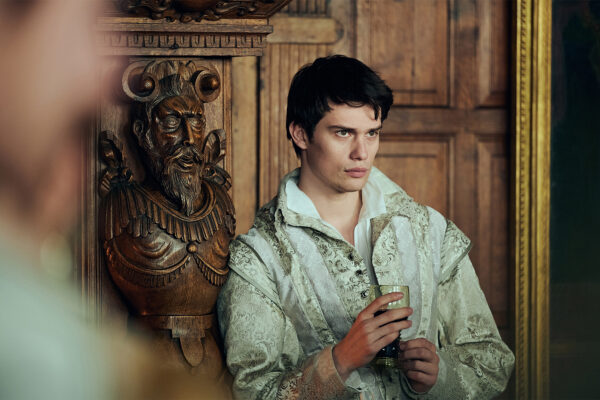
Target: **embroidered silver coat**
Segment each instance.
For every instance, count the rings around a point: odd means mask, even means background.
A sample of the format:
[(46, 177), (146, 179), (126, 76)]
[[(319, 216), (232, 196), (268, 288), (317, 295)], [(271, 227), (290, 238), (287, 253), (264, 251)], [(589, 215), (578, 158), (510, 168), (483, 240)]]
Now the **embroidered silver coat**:
[(239, 236), (230, 246), (230, 277), (220, 293), (218, 304), (219, 322), (225, 345), (227, 365), (234, 377), (233, 392), (238, 399), (397, 399), (414, 398), (441, 399), (488, 399), (504, 390), (514, 365), (514, 356), (501, 339), (469, 258), (470, 241), (455, 225), (433, 209), (416, 203), (399, 187), (374, 167), (368, 181), (376, 185), (384, 198), (385, 212), (371, 219), (372, 265), (379, 284), (409, 284), (413, 326), (402, 333), (403, 339), (423, 337), (436, 344), (440, 360), (438, 380), (429, 393), (415, 393), (399, 370), (376, 370), (368, 366), (353, 372), (344, 383), (338, 375), (332, 359), (332, 347), (344, 337), (358, 313), (368, 305), (367, 293), (370, 283), (361, 255), (336, 230), (319, 219), (296, 213), (288, 209), (285, 186), (288, 179), (298, 179), (298, 170), (287, 175), (281, 183), (278, 196), (258, 211), (253, 228), (245, 235)]

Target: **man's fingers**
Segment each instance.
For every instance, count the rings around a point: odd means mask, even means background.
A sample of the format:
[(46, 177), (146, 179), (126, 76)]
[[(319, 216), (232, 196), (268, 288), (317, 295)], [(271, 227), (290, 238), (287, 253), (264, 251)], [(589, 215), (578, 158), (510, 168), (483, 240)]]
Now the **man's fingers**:
[(389, 334), (395, 334), (395, 338), (397, 339), (400, 331), (404, 329), (408, 329), (412, 325), (412, 321), (404, 320), (405, 321), (400, 321), (387, 324), (379, 327), (373, 331), (374, 335), (381, 337), (385, 336)]
[(427, 390), (435, 384), (439, 371), (439, 356), (437, 355), (435, 345), (426, 339), (420, 338), (400, 343), (399, 363), (406, 376), (411, 382), (414, 388), (418, 388), (421, 385), (425, 386), (420, 389)]
[[(388, 324), (384, 326), (376, 328), (369, 333), (368, 341), (371, 343), (375, 343), (380, 341), (383, 338), (388, 336), (395, 340), (397, 339), (401, 330), (409, 328), (413, 323), (410, 321), (407, 320)], [(390, 340), (381, 347), (383, 347), (393, 340)]]
[(429, 375), (437, 375), (438, 369), (437, 365), (432, 363), (418, 360), (410, 360), (406, 361), (401, 361), (400, 364), (401, 368), (405, 371), (419, 371)]
[(391, 322), (403, 319), (408, 317), (413, 314), (413, 309), (409, 307), (402, 307), (404, 308), (392, 309), (388, 310), (381, 314), (375, 317), (374, 319), (378, 326), (382, 326)]
[(402, 351), (398, 358), (401, 360), (421, 360), (429, 362), (438, 362), (439, 358), (436, 353), (426, 348), (415, 348), (411, 349)]
[(400, 347), (403, 351), (415, 348), (426, 348), (433, 352), (436, 352), (436, 348), (435, 345), (428, 340), (424, 338), (416, 338), (418, 339), (414, 339), (406, 341), (401, 342)]
[(405, 372), (405, 376), (411, 380), (411, 381), (424, 384), (428, 386), (432, 386), (434, 385), (437, 378), (432, 375), (427, 374), (420, 371), (414, 371), (410, 370)]
[(376, 311), (386, 308), (384, 306), (392, 302), (402, 299), (404, 296), (404, 294), (400, 292), (393, 292), (381, 296), (377, 298), (364, 309), (360, 314), (366, 313), (365, 314), (366, 317), (372, 317)]
[(376, 352), (382, 349), (386, 346), (391, 343), (398, 338), (398, 333), (399, 332), (396, 331), (389, 333), (380, 337), (380, 338), (373, 341), (372, 344), (372, 349)]

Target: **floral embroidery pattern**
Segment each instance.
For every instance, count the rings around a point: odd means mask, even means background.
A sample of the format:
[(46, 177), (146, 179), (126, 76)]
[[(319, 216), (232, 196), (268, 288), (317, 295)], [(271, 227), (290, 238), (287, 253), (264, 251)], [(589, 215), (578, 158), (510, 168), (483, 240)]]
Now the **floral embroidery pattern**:
[[(385, 197), (387, 213), (381, 225), (373, 224), (373, 237), (380, 237), (380, 249), (373, 248), (373, 264), (393, 262), (399, 250), (399, 242), (385, 231), (393, 216), (407, 216), (414, 239), (423, 293), (436, 294), (432, 298), (424, 299), (422, 308), (434, 329), (419, 331), (431, 341), (439, 345), (438, 353), (442, 361), (438, 382), (427, 394), (416, 394), (402, 374), (391, 376), (389, 372), (379, 373), (373, 383), (362, 382), (359, 388), (344, 387), (335, 368), (330, 345), (313, 354), (304, 354), (293, 321), (283, 312), (278, 298), (272, 299), (270, 293), (279, 296), (273, 275), (260, 258), (267, 251), (276, 254), (284, 271), (298, 271), (298, 258), (283, 227), (291, 222), (305, 230), (321, 255), (334, 279), (337, 291), (344, 305), (353, 317), (366, 306), (366, 300), (359, 300), (356, 294), (368, 287), (366, 273), (357, 273), (362, 262), (359, 255), (326, 226), (315, 220), (304, 220), (285, 209), (285, 202), (277, 198), (259, 211), (254, 226), (270, 249), (252, 248), (234, 241), (230, 248), (230, 266), (233, 272), (221, 291), (218, 304), (219, 321), (227, 352), (227, 364), (234, 377), (233, 389), (236, 398), (285, 399), (358, 399), (361, 391), (383, 398), (466, 399), (484, 399), (493, 397), (503, 390), (512, 370), (515, 358), (500, 338), (491, 313), (479, 286), (475, 272), (467, 255), (471, 242), (450, 222), (443, 226), (430, 223), (432, 217), (426, 207), (419, 205), (400, 190)], [(433, 265), (440, 267), (439, 281), (434, 280)], [(304, 310), (309, 314), (319, 305), (307, 304)], [(381, 183), (387, 187), (394, 187), (390, 180)], [(431, 239), (433, 229), (436, 235), (437, 241)], [(378, 180), (388, 179), (379, 174)], [(316, 301), (310, 297), (307, 302)]]
[(355, 319), (359, 312), (363, 310), (368, 304), (366, 296), (361, 296), (361, 293), (368, 292), (369, 286), (368, 278), (360, 255), (348, 243), (338, 240), (333, 240), (320, 232), (315, 230), (310, 230), (310, 236), (315, 243), (328, 268), (331, 275), (334, 279), (338, 293), (343, 303), (351, 318)]

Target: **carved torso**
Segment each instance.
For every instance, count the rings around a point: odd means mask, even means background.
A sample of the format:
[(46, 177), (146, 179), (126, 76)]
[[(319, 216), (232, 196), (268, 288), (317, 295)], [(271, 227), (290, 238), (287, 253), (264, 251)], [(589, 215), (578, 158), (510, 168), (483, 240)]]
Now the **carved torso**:
[(214, 307), (221, 287), (227, 279), (228, 245), (235, 232), (234, 208), (227, 192), (231, 185), (230, 175), (221, 167), (226, 148), (225, 131), (218, 129), (206, 132), (206, 118), (203, 104), (215, 100), (220, 94), (220, 77), (209, 66), (172, 60), (160, 61), (140, 61), (128, 65), (122, 81), (124, 93), (133, 99), (131, 128), (146, 170), (144, 183), (137, 183), (125, 160), (124, 141), (111, 132), (104, 132), (100, 144), (106, 168), (100, 181), (100, 194), (104, 198), (101, 217), (107, 266), (113, 281), (129, 306), (132, 316), (154, 331), (154, 350), (161, 352), (162, 363), (190, 367), (196, 372), (218, 381), (226, 376), (222, 353), (219, 348)]
[(105, 248), (112, 276), (138, 315), (203, 315), (212, 312), (220, 286), (225, 282), (228, 271), (226, 266), (229, 242), (234, 233), (233, 206), (223, 188), (209, 181), (204, 181), (203, 190), (207, 198), (203, 207), (194, 214), (187, 216), (175, 210), (161, 194), (134, 183), (113, 189), (107, 198), (105, 216)]

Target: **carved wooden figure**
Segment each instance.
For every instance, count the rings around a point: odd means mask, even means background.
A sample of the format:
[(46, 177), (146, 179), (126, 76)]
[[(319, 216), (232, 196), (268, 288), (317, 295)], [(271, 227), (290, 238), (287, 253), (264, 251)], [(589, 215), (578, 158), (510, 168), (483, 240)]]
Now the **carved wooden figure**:
[(123, 74), (122, 85), (124, 92), (133, 100), (131, 128), (146, 170), (144, 182), (136, 181), (127, 166), (121, 142), (113, 133), (104, 132), (101, 139), (102, 155), (108, 167), (104, 172), (99, 189), (104, 202), (101, 215), (105, 254), (111, 277), (131, 308), (132, 313), (157, 332), (157, 348), (166, 349), (167, 363), (184, 360), (188, 368), (211, 378), (222, 379), (226, 374), (218, 339), (214, 309), (218, 293), (227, 278), (228, 245), (235, 232), (234, 208), (227, 192), (231, 184), (229, 174), (218, 165), (225, 155), (225, 134), (221, 129), (205, 133), (204, 103), (213, 101), (220, 92), (220, 78), (217, 72), (191, 61), (144, 61), (131, 64)]

